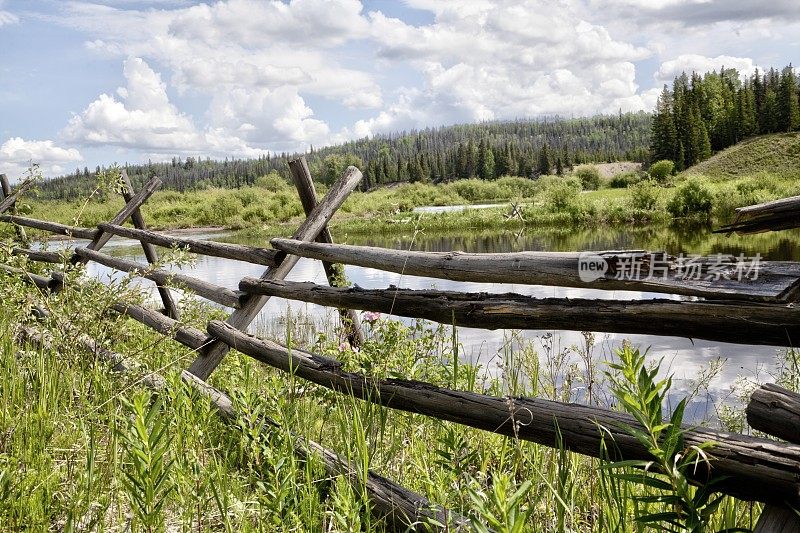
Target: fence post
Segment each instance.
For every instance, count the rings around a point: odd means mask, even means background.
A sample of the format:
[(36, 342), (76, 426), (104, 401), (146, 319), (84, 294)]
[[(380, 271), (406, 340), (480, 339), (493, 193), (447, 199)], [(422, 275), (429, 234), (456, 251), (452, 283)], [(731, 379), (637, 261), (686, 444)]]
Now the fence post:
[(0, 213), (3, 213), (14, 205), (19, 195), (23, 193), (29, 189), (33, 186), (33, 180), (27, 179), (19, 185), (16, 191), (12, 194), (5, 197), (0, 203)]
[[(6, 174), (0, 174), (0, 186), (2, 190), (2, 196), (0, 200), (4, 200), (12, 195), (10, 184)], [(15, 231), (19, 240), (27, 245), (28, 239), (25, 231), (23, 227), (17, 224), (14, 224)], [(17, 215), (16, 199), (9, 209), (10, 209), (12, 215)]]
[[(164, 311), (167, 316), (179, 320), (179, 312), (168, 287), (156, 283), (156, 286), (164, 305)], [(131, 202), (134, 195), (134, 189), (125, 169), (122, 169), (121, 176), (124, 186), (122, 194), (126, 203)], [(157, 263), (158, 259), (158, 255), (154, 245), (143, 241), (139, 241), (142, 247), (143, 251), (148, 263), (153, 264)], [(146, 231), (147, 227), (142, 215), (140, 209), (136, 208), (129, 216), (135, 228)]]
[[(316, 192), (313, 180), (305, 156), (301, 157), (288, 163), (295, 186), (297, 190), (306, 215), (309, 215), (317, 204)], [(340, 308), (339, 313), (349, 342), (352, 347), (359, 347), (365, 341), (358, 314), (354, 309)], [(337, 277), (336, 264), (324, 261), (322, 263), (328, 281), (331, 287), (341, 286), (341, 282)], [(333, 238), (327, 225), (319, 234), (316, 241), (322, 243), (333, 243)]]

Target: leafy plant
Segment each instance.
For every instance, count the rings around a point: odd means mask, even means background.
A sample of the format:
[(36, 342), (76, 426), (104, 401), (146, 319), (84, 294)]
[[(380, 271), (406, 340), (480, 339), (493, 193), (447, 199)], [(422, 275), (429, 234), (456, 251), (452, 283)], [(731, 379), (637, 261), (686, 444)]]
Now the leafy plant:
[[(713, 492), (714, 480), (696, 489), (689, 484), (689, 476), (697, 471), (701, 464), (708, 465), (710, 461), (707, 451), (713, 444), (684, 446), (685, 429), (681, 426), (687, 399), (680, 400), (668, 421), (663, 417), (662, 408), (672, 383), (672, 376), (658, 381), (659, 363), (648, 367), (645, 363), (645, 355), (628, 344), (618, 351), (619, 362), (608, 364), (614, 372), (606, 372), (612, 392), (624, 410), (634, 417), (640, 427), (622, 423), (623, 429), (635, 438), (652, 456), (652, 460), (630, 460), (607, 463), (602, 467), (611, 471), (614, 478), (640, 485), (647, 494), (634, 496), (635, 500), (643, 505), (636, 518), (638, 523), (653, 525), (667, 531), (690, 531), (696, 533), (705, 531), (710, 518), (722, 502), (724, 495)], [(630, 468), (642, 469), (638, 473)]]
[(499, 533), (521, 533), (529, 529), (529, 520), (534, 510), (529, 506), (525, 508), (526, 497), (532, 488), (532, 482), (528, 480), (516, 488), (511, 475), (504, 473), (500, 473), (492, 478), (491, 488), (486, 490), (476, 487), (477, 481), (473, 482), (468, 488), (468, 494), (477, 512), (479, 517), (472, 521), (472, 528), (481, 533), (487, 533), (493, 530)]
[(163, 416), (163, 399), (159, 396), (154, 401), (150, 392), (140, 392), (133, 396), (132, 401), (123, 400), (131, 417), (125, 430), (120, 432), (119, 436), (124, 450), (127, 468), (123, 470), (123, 484), (132, 509), (142, 529), (149, 532), (162, 529), (164, 521), (163, 510), (169, 495), (175, 488), (170, 475), (173, 463), (167, 455), (172, 439), (168, 432), (169, 427)]
[(636, 209), (647, 210), (651, 210), (655, 209), (658, 203), (659, 195), (659, 189), (649, 180), (644, 180), (628, 187), (632, 206)]

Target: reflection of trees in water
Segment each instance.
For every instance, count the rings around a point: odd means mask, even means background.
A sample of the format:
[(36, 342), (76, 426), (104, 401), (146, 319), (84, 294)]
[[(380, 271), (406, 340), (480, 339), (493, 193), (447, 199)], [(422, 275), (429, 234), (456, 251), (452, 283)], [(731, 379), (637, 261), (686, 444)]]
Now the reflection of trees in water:
[(436, 252), (441, 252), (454, 250), (486, 253), (531, 250), (554, 251), (614, 250), (634, 249), (663, 250), (673, 255), (684, 254), (713, 255), (720, 254), (753, 256), (758, 253), (765, 260), (800, 260), (800, 230), (767, 233), (745, 236), (713, 234), (710, 226), (688, 226), (674, 225), (666, 227), (624, 227), (527, 229), (520, 231), (504, 231), (420, 232), (414, 237), (411, 233), (394, 236), (355, 236), (350, 239), (351, 244)]

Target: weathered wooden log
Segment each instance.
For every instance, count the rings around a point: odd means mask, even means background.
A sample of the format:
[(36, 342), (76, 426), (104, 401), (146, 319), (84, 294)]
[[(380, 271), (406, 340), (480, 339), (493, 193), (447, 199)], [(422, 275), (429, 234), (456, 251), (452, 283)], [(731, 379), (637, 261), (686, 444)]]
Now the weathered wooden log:
[(19, 197), (32, 187), (34, 181), (27, 179), (21, 183), (17, 189), (13, 194), (4, 194), (5, 198), (0, 202), (0, 214), (11, 208), (15, 203)]
[[(358, 184), (362, 178), (362, 173), (356, 168), (351, 166), (346, 171), (343, 177), (330, 188), (327, 194), (300, 226), (292, 237), (299, 241), (307, 241), (314, 240), (322, 229), (327, 225), (332, 216)], [(220, 363), (230, 348), (224, 343), (214, 341), (191, 365), (188, 370), (202, 379), (206, 379)], [(242, 304), (241, 308), (234, 311), (227, 322), (237, 329), (246, 329), (270, 298), (262, 295), (252, 295)], [(262, 279), (284, 279), (300, 258), (293, 255), (277, 254), (276, 259), (277, 266), (268, 270), (262, 275)]]
[[(165, 312), (168, 316), (177, 320), (180, 318), (178, 308), (167, 286), (158, 283), (157, 288), (163, 304)], [(124, 186), (122, 194), (126, 203), (133, 201), (133, 187), (125, 169), (122, 169), (121, 176)], [(158, 254), (154, 245), (140, 240), (141, 246), (148, 263), (153, 264), (158, 263)], [(146, 224), (139, 208), (131, 212), (130, 219), (134, 226), (138, 229), (143, 230), (147, 229)]]
[[(557, 252), (475, 253), (449, 252), (422, 252), (358, 246), (300, 242), (296, 240), (279, 238), (271, 241), (273, 247), (293, 255), (372, 268), (409, 275), (424, 276), (457, 281), (524, 284), (614, 290), (625, 290), (674, 294), (713, 298), (761, 301), (788, 301), (795, 297), (800, 286), (800, 263), (759, 261), (756, 279), (738, 278), (737, 261), (733, 258), (702, 258), (690, 263), (672, 258), (661, 252), (624, 251), (569, 253)], [(588, 271), (590, 264), (602, 270)], [(696, 272), (699, 268), (699, 279), (693, 279)]]
[(4, 264), (0, 264), (0, 270), (12, 275), (19, 277), (24, 281), (36, 285), (39, 289), (46, 290), (52, 290), (52, 279), (36, 274), (31, 273), (19, 268), (9, 266)]
[[(316, 192), (312, 177), (305, 158), (301, 156), (300, 158), (289, 162), (290, 171), (306, 215), (308, 217), (317, 204)], [(358, 348), (365, 341), (358, 314), (351, 309), (341, 308), (338, 311), (350, 345)], [(328, 282), (331, 286), (336, 286), (340, 281), (336, 265), (323, 261), (322, 263)], [(318, 236), (315, 242), (328, 243), (334, 243), (329, 227), (325, 226)]]
[(551, 329), (675, 336), (747, 344), (790, 346), (800, 343), (800, 309), (792, 305), (734, 301), (687, 301), (663, 299), (643, 300), (615, 300), (555, 298), (537, 298), (516, 294), (465, 293), (439, 290), (336, 288), (305, 282), (276, 281), (245, 277), (239, 284), (240, 290), (252, 294), (263, 294), (332, 307), (345, 307), (430, 320), (445, 324), (486, 329)]
[(75, 254), (82, 259), (96, 262), (111, 268), (127, 272), (137, 272), (140, 276), (153, 281), (159, 286), (178, 285), (184, 286), (202, 297), (225, 306), (236, 308), (240, 307), (245, 294), (234, 291), (191, 276), (163, 270), (155, 270), (152, 266), (125, 259), (113, 257), (103, 253), (79, 247), (75, 249)]
[(19, 248), (15, 248), (11, 250), (13, 255), (26, 255), (31, 261), (44, 262), (54, 264), (60, 264), (64, 262), (64, 257), (60, 253), (51, 251), (35, 250)]
[[(248, 335), (221, 321), (210, 321), (207, 331), (239, 351), (264, 363), (325, 387), (392, 408), (412, 412), (554, 447), (560, 442), (571, 451), (595, 457), (602, 456), (604, 441), (612, 457), (647, 460), (652, 458), (636, 439), (620, 428), (624, 425), (639, 427), (632, 416), (591, 406), (564, 403), (534, 398), (505, 398), (441, 388), (428, 383), (398, 379), (378, 379), (360, 374), (342, 371), (340, 361), (296, 349), (289, 350), (278, 344)], [(701, 483), (713, 478), (720, 480), (715, 489), (743, 499), (800, 505), (800, 446), (695, 427), (685, 432), (685, 445), (689, 446), (712, 442), (713, 446), (708, 453), (713, 457), (710, 468), (700, 463), (694, 474), (696, 481)]]
[(45, 221), (24, 217), (12, 215), (0, 214), (0, 221), (41, 230), (51, 233), (76, 238), (92, 240), (97, 234), (99, 230), (90, 228), (75, 227), (63, 224)]
[(754, 391), (746, 408), (747, 421), (751, 428), (793, 443), (800, 444), (800, 394), (773, 383), (768, 383), (761, 386)]
[(101, 231), (123, 237), (141, 241), (168, 248), (180, 247), (197, 254), (241, 261), (268, 266), (275, 266), (275, 257), (278, 252), (274, 250), (242, 245), (200, 240), (168, 235), (154, 231), (129, 228), (124, 226), (102, 223), (97, 226)]
[[(3, 200), (13, 195), (12, 194), (11, 186), (6, 174), (0, 174), (0, 189), (2, 193), (1, 199)], [(18, 225), (14, 225), (15, 232), (19, 241), (27, 246), (29, 240), (23, 227)], [(8, 209), (12, 215), (17, 215), (16, 201)]]
[(784, 505), (767, 504), (762, 511), (753, 533), (795, 533), (800, 531), (800, 518), (796, 511)]
[(775, 231), (800, 227), (800, 196), (786, 198), (749, 206), (736, 208), (737, 216), (731, 224), (725, 225), (714, 231), (716, 233), (728, 233), (749, 234), (767, 231)]
[(124, 314), (145, 325), (161, 334), (172, 338), (193, 350), (200, 350), (209, 340), (207, 335), (203, 332), (189, 326), (183, 325), (177, 321), (166, 316), (154, 310), (148, 309), (139, 305), (126, 302), (117, 302), (112, 305), (112, 309), (121, 314)]

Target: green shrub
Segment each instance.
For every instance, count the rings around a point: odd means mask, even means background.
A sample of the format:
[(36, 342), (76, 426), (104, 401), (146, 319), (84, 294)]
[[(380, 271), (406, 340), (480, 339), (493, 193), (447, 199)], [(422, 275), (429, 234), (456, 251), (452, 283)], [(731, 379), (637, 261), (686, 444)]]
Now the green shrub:
[(668, 203), (667, 208), (671, 215), (676, 218), (681, 217), (709, 216), (713, 206), (713, 201), (712, 194), (706, 186), (697, 181), (692, 180), (687, 182), (677, 190)]
[(669, 160), (661, 160), (651, 164), (649, 171), (650, 176), (658, 182), (663, 183), (673, 174), (675, 167), (674, 162)]
[(626, 188), (642, 181), (643, 177), (642, 173), (638, 171), (629, 171), (613, 176), (609, 181), (609, 186), (612, 188)]
[(634, 209), (647, 210), (654, 210), (657, 206), (660, 194), (659, 190), (651, 180), (647, 180), (631, 185), (628, 189), (630, 193), (630, 198), (631, 204)]
[(581, 185), (580, 181), (574, 178), (570, 179), (557, 178), (553, 180), (549, 180), (545, 186), (544, 193), (546, 205), (553, 211), (561, 211), (568, 210), (574, 207), (581, 192)]
[(585, 166), (581, 166), (575, 170), (574, 175), (580, 180), (584, 190), (595, 190), (599, 188), (601, 181), (600, 173), (597, 167), (593, 165), (589, 165)]
[(278, 173), (273, 171), (266, 175), (258, 177), (255, 181), (254, 185), (258, 188), (263, 188), (273, 192), (276, 192), (290, 188), (289, 183), (282, 177)]

